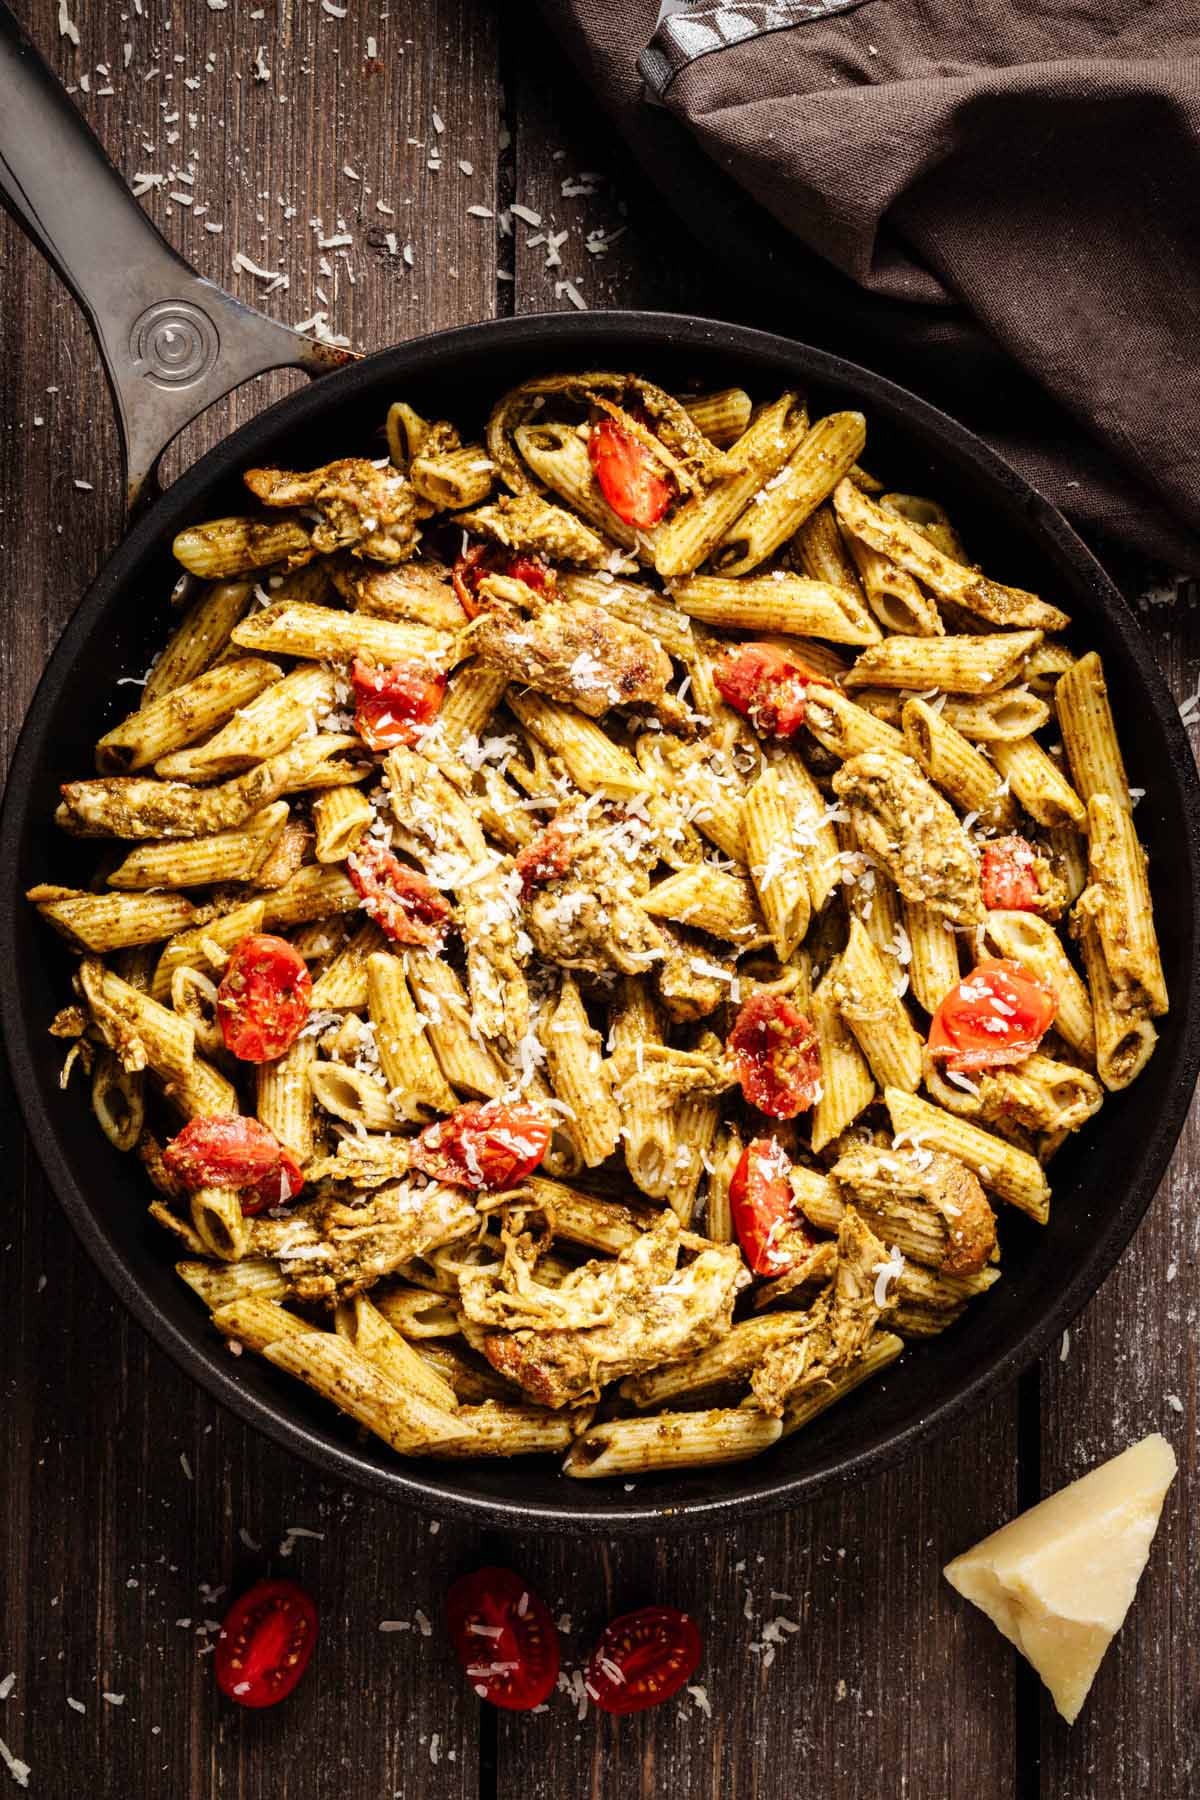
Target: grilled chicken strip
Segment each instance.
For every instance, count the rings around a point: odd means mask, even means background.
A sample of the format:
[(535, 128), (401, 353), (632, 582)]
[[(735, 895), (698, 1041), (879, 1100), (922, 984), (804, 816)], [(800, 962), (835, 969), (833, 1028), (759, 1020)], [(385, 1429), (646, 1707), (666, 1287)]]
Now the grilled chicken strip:
[(848, 759), (832, 779), (835, 792), (849, 807), (852, 823), (863, 849), (883, 864), (904, 896), (914, 903), (924, 903), (955, 925), (977, 925), (985, 919), (977, 857), (954, 812), (909, 759), (887, 751), (869, 751)]
[(378, 1190), (366, 1204), (353, 1206), (331, 1197), (294, 1210), (281, 1221), (259, 1216), (247, 1221), (248, 1254), (275, 1257), (296, 1298), (325, 1303), (345, 1299), (368, 1288), (406, 1262), (469, 1233), (479, 1221), (474, 1204), (465, 1191), (432, 1183), (425, 1185), (401, 1181)]
[(553, 1288), (539, 1283), (532, 1276), (518, 1277), (508, 1265), (504, 1276), (467, 1271), (461, 1278), (462, 1303), (468, 1318), (479, 1323), (519, 1327), (486, 1336), (483, 1346), (487, 1358), (501, 1374), (518, 1383), (538, 1403), (557, 1408), (598, 1396), (604, 1383), (688, 1357), (727, 1334), (736, 1293), (747, 1277), (736, 1245), (707, 1245), (684, 1269), (676, 1266), (681, 1245), (703, 1242), (682, 1234), (676, 1215), (668, 1211), (613, 1262), (590, 1262)]
[(478, 598), (484, 609), (468, 629), (464, 640), (483, 661), (554, 699), (571, 704), (589, 717), (599, 718), (615, 705), (654, 707), (663, 699), (673, 669), (669, 658), (646, 632), (602, 608), (559, 598), (547, 599), (520, 580), (492, 575), (481, 582)]
[(877, 1266), (889, 1260), (883, 1245), (853, 1208), (848, 1206), (840, 1222), (837, 1242), (838, 1262), (833, 1280), (809, 1310), (807, 1331), (768, 1350), (751, 1376), (751, 1391), (758, 1402), (771, 1416), (780, 1416), (791, 1397), (828, 1379), (837, 1370), (847, 1368), (859, 1359), (882, 1314), (875, 1302)]
[(943, 1273), (961, 1275), (977, 1273), (989, 1261), (996, 1244), (995, 1215), (976, 1176), (955, 1158), (940, 1152), (895, 1150), (864, 1146), (848, 1150), (833, 1167), (832, 1173), (849, 1198), (868, 1215), (899, 1200), (928, 1206), (945, 1222), (946, 1248), (940, 1267)]
[(389, 466), (379, 467), (365, 458), (345, 458), (308, 472), (298, 473), (269, 468), (248, 470), (244, 477), (247, 487), (266, 506), (281, 508), (312, 508), (321, 516), (311, 538), (312, 547), (321, 554), (348, 549), (355, 555), (386, 564), (403, 563), (415, 553), (419, 540), (417, 499), (407, 479)]

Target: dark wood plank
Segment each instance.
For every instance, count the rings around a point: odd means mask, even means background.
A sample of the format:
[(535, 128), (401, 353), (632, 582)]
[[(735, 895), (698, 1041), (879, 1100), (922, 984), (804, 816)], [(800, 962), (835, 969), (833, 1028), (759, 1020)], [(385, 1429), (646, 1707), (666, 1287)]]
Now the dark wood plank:
[[(1011, 1514), (1016, 1504), (1016, 1407), (1010, 1397), (990, 1409), (968, 1435), (851, 1494), (723, 1535), (652, 1543), (520, 1543), (518, 1564), (572, 1622), (562, 1641), (565, 1667), (584, 1661), (607, 1615), (656, 1600), (690, 1609), (702, 1623), (708, 1648), (701, 1677), (712, 1717), (692, 1698), (635, 1719), (564, 1724), (560, 1698), (548, 1717), (500, 1717), (497, 1794), (504, 1800), (553, 1800), (575, 1794), (761, 1796), (793, 1794), (946, 1796), (1013, 1793), (1013, 1664), (1000, 1640), (972, 1646), (970, 1675), (962, 1667), (967, 1622), (939, 1578), (943, 1559)], [(579, 85), (557, 57), (521, 40), (515, 109), (515, 198), (542, 216), (540, 227), (517, 226), (516, 310), (560, 309), (572, 303), (555, 285), (572, 279), (586, 303), (704, 311), (719, 304), (700, 257), (641, 192)], [(559, 249), (562, 267), (546, 269), (547, 246), (525, 241), (550, 230), (570, 233)], [(603, 258), (588, 255), (588, 232), (625, 230)], [(779, 1616), (800, 1623), (798, 1632), (781, 1625), (769, 1667), (763, 1625)], [(563, 195), (563, 182), (593, 188), (587, 195)], [(585, 169), (601, 178), (578, 183)]]
[[(478, 1713), (439, 1634), (379, 1631), (380, 1620), (437, 1619), (445, 1588), (474, 1541), (470, 1531), (431, 1523), (325, 1481), (202, 1397), (125, 1316), (74, 1241), (24, 1141), (9, 1097), (4, 1116), (9, 1179), (0, 1243), (6, 1469), (0, 1484), (0, 1675), (18, 1678), (0, 1713), (0, 1738), (32, 1767), (31, 1792), (314, 1799), (330, 1794), (462, 1800), (478, 1791)], [(294, 322), (312, 316), (326, 288), (330, 326), (367, 348), (495, 310), (493, 226), (466, 214), (469, 203), (492, 205), (499, 117), (495, 35), (488, 9), (469, 0), (392, 0), (385, 19), (335, 18), (315, 4), (271, 5), (257, 22), (242, 8), (78, 9), (82, 46), (59, 36), (54, 0), (40, 0), (24, 11), (32, 33), (67, 80), (89, 71), (91, 93), (76, 96), (125, 175), (195, 169), (194, 207), (169, 200), (177, 178), (145, 196), (150, 212), (202, 271), (256, 299), (266, 284), (231, 269), (234, 250), (289, 274), (290, 286), (261, 299), (265, 309)], [(0, 419), (0, 538), (10, 610), (0, 660), (0, 715), (7, 754), (51, 643), (120, 527), (114, 428), (94, 348), (73, 306), (12, 226), (0, 219)], [(279, 1714), (245, 1715), (217, 1699), (204, 1646), (232, 1593), (265, 1571), (295, 1574), (318, 1594), (324, 1632), (302, 1696)], [(190, 432), (176, 463), (261, 405), (270, 382), (241, 393)], [(289, 1525), (323, 1533), (279, 1554)], [(317, 235), (340, 235), (343, 219), (353, 244), (321, 251)], [(272, 78), (256, 83), (252, 66), (260, 43)], [(367, 67), (366, 33), (376, 35), (380, 70)], [(445, 146), (440, 172), (425, 166), (436, 143)]]
[[(1041, 1791), (1046, 1800), (1099, 1800), (1145, 1792), (1166, 1800), (1185, 1800), (1200, 1787), (1200, 1719), (1194, 1701), (1200, 1679), (1200, 1654), (1194, 1622), (1200, 1602), (1200, 1532), (1192, 1499), (1200, 1476), (1198, 1309), (1200, 1305), (1200, 1227), (1194, 1197), (1200, 1162), (1200, 1112), (1195, 1105), (1165, 1181), (1125, 1257), (1059, 1349), (1042, 1363), (1042, 1491), (1051, 1491), (1154, 1430), (1162, 1431), (1174, 1448), (1180, 1465), (1137, 1601), (1101, 1668), (1084, 1713), (1069, 1731), (1043, 1699)], [(1200, 675), (1200, 635), (1196, 627), (1197, 586), (1183, 587), (1175, 608), (1148, 607), (1142, 618), (1177, 700), (1195, 693)]]

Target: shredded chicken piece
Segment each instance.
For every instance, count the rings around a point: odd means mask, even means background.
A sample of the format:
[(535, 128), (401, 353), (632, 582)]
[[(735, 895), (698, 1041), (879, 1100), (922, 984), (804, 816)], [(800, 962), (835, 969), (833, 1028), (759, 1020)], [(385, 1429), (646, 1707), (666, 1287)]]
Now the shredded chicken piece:
[(834, 1278), (807, 1314), (808, 1330), (768, 1350), (751, 1376), (751, 1391), (758, 1402), (771, 1416), (780, 1416), (792, 1396), (827, 1380), (837, 1370), (848, 1368), (861, 1356), (882, 1314), (875, 1302), (877, 1266), (889, 1260), (884, 1247), (853, 1207), (847, 1207), (839, 1226), (837, 1245), (838, 1262)]
[[(677, 1023), (694, 1022), (709, 1015), (721, 1004), (731, 998), (738, 954), (729, 947), (665, 921), (656, 921), (664, 956), (655, 965), (655, 979), (658, 996), (670, 1018)], [(728, 970), (728, 980), (717, 971)]]
[(964, 1275), (979, 1272), (992, 1256), (996, 1242), (995, 1215), (976, 1176), (955, 1158), (940, 1152), (926, 1151), (916, 1153), (864, 1146), (849, 1149), (832, 1168), (833, 1177), (868, 1215), (900, 1199), (928, 1206), (945, 1223), (946, 1247), (940, 1266), (942, 1273)]
[(348, 1298), (366, 1289), (407, 1262), (469, 1233), (479, 1220), (473, 1203), (463, 1190), (434, 1184), (419, 1186), (402, 1181), (378, 1190), (366, 1204), (352, 1205), (332, 1197), (293, 1209), (287, 1218), (276, 1220), (261, 1215), (247, 1221), (248, 1253), (275, 1258), (294, 1295), (302, 1300), (328, 1302)]
[(454, 525), (512, 550), (543, 556), (553, 563), (566, 562), (589, 568), (607, 568), (614, 555), (613, 547), (572, 513), (529, 493), (498, 500), (455, 514)]
[(417, 499), (406, 477), (390, 467), (380, 468), (365, 458), (340, 459), (315, 470), (301, 473), (269, 468), (248, 470), (244, 477), (247, 487), (266, 506), (285, 508), (312, 508), (320, 515), (311, 540), (312, 548), (323, 554), (347, 549), (357, 556), (388, 564), (404, 562), (415, 553), (419, 540)]
[(863, 849), (883, 863), (903, 895), (913, 903), (924, 903), (956, 925), (975, 925), (984, 921), (978, 860), (952, 809), (908, 758), (886, 751), (869, 751), (847, 759), (833, 780), (834, 791), (850, 808), (852, 826)]
[(390, 751), (385, 773), (400, 839), (422, 861), (431, 880), (456, 892), (467, 949), (468, 982), (475, 1016), (485, 1036), (519, 1042), (529, 1027), (529, 996), (521, 961), (518, 894), (519, 883), (508, 862), (489, 849), (472, 807), (449, 779), (426, 758), (402, 746)]
[(366, 566), (349, 559), (332, 562), (330, 571), (335, 587), (356, 612), (395, 621), (414, 621), (445, 630), (460, 630), (466, 622), (464, 612), (451, 584), (449, 571), (442, 564), (424, 561), (412, 561), (397, 567), (382, 568)]
[[(680, 1167), (678, 1156), (681, 1146), (674, 1115), (681, 1100), (718, 1097), (735, 1084), (736, 1077), (722, 1055), (647, 1044), (640, 1047), (640, 1055), (625, 1049), (613, 1056), (614, 1090), (620, 1111), (622, 1132), (627, 1141), (627, 1158), (631, 1175), (643, 1192), (656, 1199), (668, 1198), (679, 1181)], [(636, 1162), (633, 1153), (633, 1132), (637, 1139)]]
[(599, 718), (615, 705), (641, 705), (653, 709), (663, 699), (673, 669), (669, 658), (646, 632), (593, 605), (541, 595), (518, 579), (493, 576), (481, 581), (478, 598), (483, 609), (464, 635), (464, 644), (490, 665), (554, 699), (572, 704), (589, 717)]
[(644, 973), (665, 954), (662, 932), (636, 902), (649, 890), (650, 872), (659, 856), (650, 823), (616, 803), (586, 801), (560, 810), (551, 827), (563, 839), (568, 860), (565, 872), (534, 888), (526, 906), (526, 925), (538, 954), (562, 967), (597, 973), (612, 969), (626, 974)]
[(553, 1288), (537, 1281), (535, 1271), (509, 1260), (501, 1273), (467, 1271), (460, 1278), (463, 1308), (470, 1321), (516, 1328), (486, 1336), (483, 1351), (498, 1372), (517, 1382), (536, 1402), (556, 1408), (598, 1396), (604, 1383), (688, 1357), (729, 1332), (735, 1295), (747, 1278), (736, 1245), (705, 1245), (686, 1267), (677, 1267), (680, 1248), (705, 1242), (682, 1233), (676, 1216), (669, 1211), (612, 1262), (590, 1261)]

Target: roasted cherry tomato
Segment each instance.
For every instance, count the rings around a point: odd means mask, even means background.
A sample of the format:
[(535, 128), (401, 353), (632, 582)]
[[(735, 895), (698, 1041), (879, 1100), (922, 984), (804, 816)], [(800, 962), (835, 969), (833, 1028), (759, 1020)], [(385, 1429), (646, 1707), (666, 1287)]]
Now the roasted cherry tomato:
[(355, 729), (370, 749), (380, 751), (398, 745), (411, 745), (417, 741), (422, 730), (436, 718), (445, 693), (446, 679), (445, 674), (432, 674), (420, 664), (398, 663), (383, 668), (356, 656), (352, 666), (351, 677), (356, 699)]
[(614, 512), (626, 523), (639, 529), (649, 529), (660, 521), (676, 492), (675, 482), (661, 468), (652, 454), (634, 434), (616, 420), (606, 417), (592, 426), (588, 440), (588, 455), (605, 499)]
[(811, 1107), (819, 1097), (821, 1066), (816, 1032), (812, 1024), (783, 996), (758, 992), (743, 1004), (727, 1044), (745, 1098), (761, 1111), (774, 1118), (790, 1118)]
[(814, 1242), (797, 1211), (789, 1178), (792, 1165), (782, 1147), (771, 1138), (754, 1139), (743, 1152), (730, 1183), (729, 1198), (736, 1235), (750, 1270), (759, 1276), (777, 1276), (787, 1271)]
[(814, 684), (833, 685), (773, 644), (750, 642), (729, 650), (714, 670), (714, 683), (727, 702), (750, 721), (758, 731), (767, 736), (791, 736), (804, 722), (808, 686)]
[(1033, 846), (1021, 836), (1013, 835), (991, 841), (983, 851), (981, 877), (983, 903), (989, 909), (1012, 910), (1037, 910), (1039, 895)]
[(455, 592), (469, 619), (475, 618), (481, 610), (477, 598), (479, 584), (487, 574), (502, 574), (520, 580), (538, 592), (552, 590), (556, 583), (555, 572), (543, 559), (535, 555), (512, 552), (499, 545), (476, 543), (468, 546), (457, 559), (452, 570), (452, 579)]
[(293, 1199), (303, 1188), (303, 1173), (293, 1156), (258, 1119), (237, 1115), (216, 1115), (191, 1119), (163, 1151), (165, 1169), (189, 1191), (209, 1186), (229, 1188), (239, 1191), (243, 1213), (249, 1215)]
[(699, 1665), (703, 1648), (698, 1628), (690, 1616), (672, 1607), (649, 1606), (615, 1619), (607, 1625), (590, 1660), (585, 1680), (588, 1691), (599, 1708), (612, 1714), (628, 1714), (645, 1710), (671, 1698), (684, 1686)]
[(553, 880), (564, 874), (569, 866), (572, 846), (572, 835), (557, 823), (550, 823), (515, 858), (516, 873), (521, 877), (523, 895), (527, 898), (535, 887)]
[(363, 899), (366, 910), (390, 939), (396, 942), (440, 947), (449, 923), (450, 907), (443, 895), (423, 876), (402, 864), (394, 854), (379, 844), (369, 842), (346, 859), (349, 878)]
[(309, 1015), (312, 980), (303, 958), (285, 939), (269, 934), (252, 934), (242, 938), (231, 953), (217, 994), (217, 1014), (226, 1048), (240, 1060), (261, 1063), (280, 1057), (297, 1038)]
[(477, 1189), (500, 1190), (518, 1184), (540, 1164), (551, 1138), (551, 1127), (534, 1108), (493, 1102), (468, 1104), (422, 1131), (410, 1146), (409, 1163), (433, 1179)]
[(952, 1072), (967, 1072), (1019, 1063), (1035, 1051), (1058, 1010), (1058, 998), (1049, 985), (1013, 959), (985, 959), (945, 996), (931, 1024), (929, 1050)]
[(213, 1657), (218, 1685), (225, 1696), (248, 1708), (263, 1708), (276, 1704), (295, 1688), (309, 1662), (317, 1637), (317, 1612), (311, 1597), (295, 1582), (285, 1579), (259, 1581), (236, 1600), (226, 1615)]
[(514, 1571), (498, 1567), (483, 1567), (459, 1578), (450, 1589), (447, 1599), (448, 1624), (455, 1652), (478, 1697), (509, 1710), (527, 1710), (543, 1703), (555, 1687), (560, 1661), (557, 1633), (547, 1605)]

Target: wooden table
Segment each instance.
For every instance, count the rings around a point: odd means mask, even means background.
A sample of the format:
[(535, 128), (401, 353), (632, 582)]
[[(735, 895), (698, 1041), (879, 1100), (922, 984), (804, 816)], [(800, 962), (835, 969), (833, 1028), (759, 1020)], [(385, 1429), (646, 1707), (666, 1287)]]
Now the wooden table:
[[(1057, 1350), (965, 1431), (858, 1491), (723, 1535), (660, 1543), (494, 1538), (338, 1488), (239, 1424), (194, 1388), (124, 1315), (69, 1233), (10, 1107), (1, 1283), (4, 1335), (0, 1677), (17, 1676), (0, 1709), (0, 1737), (32, 1766), (31, 1793), (145, 1800), (348, 1800), (645, 1796), (970, 1800), (1177, 1800), (1200, 1791), (1200, 1539), (1188, 1520), (1197, 1481), (1197, 1115), (1131, 1252)], [(464, 320), (572, 305), (568, 280), (590, 306), (649, 305), (732, 311), (736, 305), (618, 163), (580, 85), (537, 35), (532, 10), (469, 0), (390, 0), (390, 4), (131, 0), (128, 10), (72, 3), (82, 43), (60, 34), (57, 0), (26, 0), (22, 15), (153, 216), (200, 269), (293, 323), (321, 313), (365, 349)], [(77, 311), (13, 227), (0, 222), (0, 528), (7, 609), (0, 705), (9, 749), (46, 656), (81, 591), (121, 531), (115, 438), (96, 354)], [(940, 1580), (942, 1561), (1032, 1500), (1156, 1427), (1171, 1437), (1182, 1463), (1140, 1597), (1079, 1724), (1069, 1733), (1007, 1645)], [(689, 1700), (634, 1720), (577, 1719), (565, 1699), (539, 1717), (482, 1711), (459, 1676), (438, 1624), (447, 1582), (481, 1556), (519, 1565), (571, 1623), (564, 1660), (581, 1658), (606, 1615), (656, 1598), (689, 1607), (706, 1624), (708, 1716)], [(206, 1651), (229, 1596), (267, 1569), (292, 1572), (319, 1595), (323, 1637), (301, 1693), (274, 1714), (244, 1714), (217, 1698)], [(1192, 591), (1144, 618), (1177, 696), (1194, 691), (1200, 654)], [(176, 467), (255, 409), (270, 381), (213, 413), (172, 458)], [(499, 241), (494, 215), (515, 200), (541, 215), (548, 244), (529, 226)], [(379, 1629), (420, 1609), (434, 1622), (432, 1635)], [(232, 267), (235, 253), (289, 278), (286, 288)], [(777, 1614), (800, 1622), (795, 1633), (763, 1631)]]

